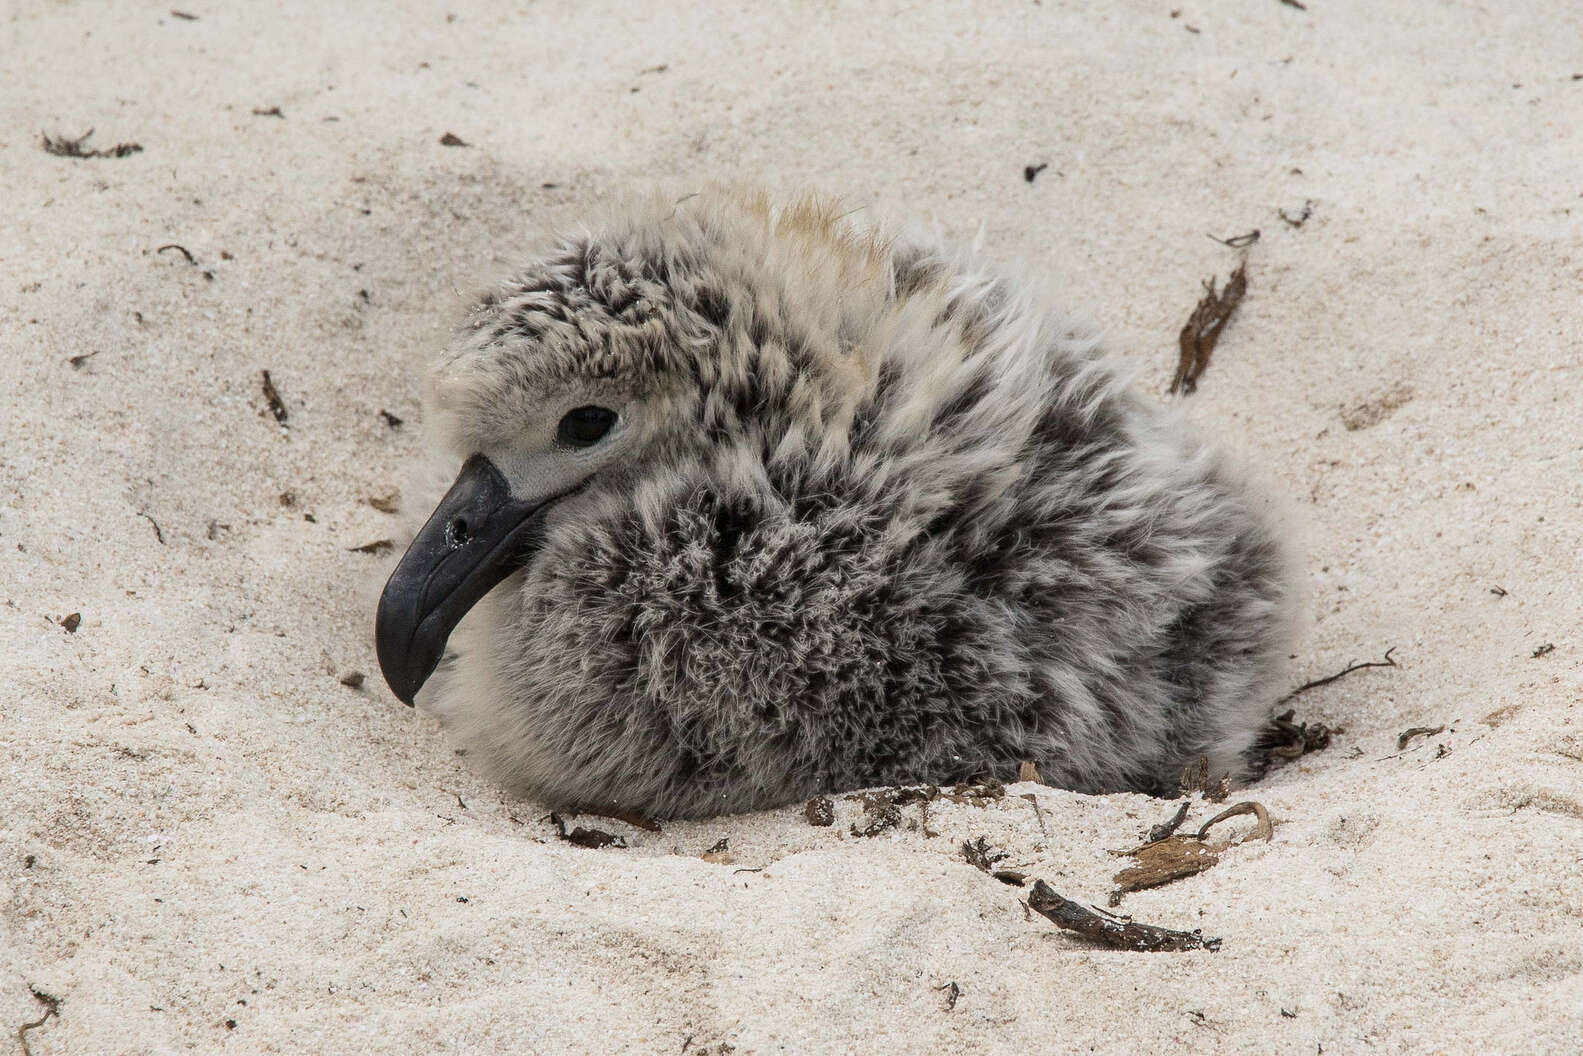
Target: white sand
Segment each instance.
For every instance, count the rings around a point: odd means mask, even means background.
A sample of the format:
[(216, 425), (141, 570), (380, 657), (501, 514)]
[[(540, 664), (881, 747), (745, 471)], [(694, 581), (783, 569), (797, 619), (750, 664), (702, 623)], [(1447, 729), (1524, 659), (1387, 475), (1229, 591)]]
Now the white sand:
[[(60, 998), (59, 1016), (27, 1034), (33, 1052), (1069, 1052), (1576, 1052), (1583, 1048), (1583, 736), (1578, 541), (1583, 521), (1583, 11), (1574, 0), (1517, 3), (1225, 2), (988, 5), (672, 5), (454, 2), (342, 5), (192, 1), (193, 22), (154, 4), (16, 2), (0, 13), (0, 641), (0, 1031), (42, 1014), (30, 987)], [(1047, 834), (1017, 785), (998, 806), (938, 805), (922, 831), (851, 837), (859, 805), (841, 800), (837, 828), (811, 828), (799, 808), (645, 832), (577, 818), (632, 837), (630, 849), (585, 850), (554, 840), (538, 805), (502, 799), (378, 683), (367, 602), (379, 560), (346, 549), (393, 533), (395, 521), (363, 501), (398, 484), (416, 448), (417, 367), (477, 282), (618, 188), (719, 178), (840, 191), (893, 215), (921, 216), (1043, 271), (1163, 388), (1200, 279), (1229, 272), (1239, 255), (1209, 240), (1259, 228), (1247, 298), (1191, 405), (1196, 419), (1263, 466), (1307, 522), (1313, 621), (1294, 666), (1299, 681), (1397, 646), (1401, 669), (1363, 672), (1299, 698), (1300, 717), (1346, 727), (1334, 744), (1251, 790), (1279, 819), (1274, 841), (1237, 847), (1212, 871), (1126, 900), (1139, 919), (1223, 937), (1221, 952), (1149, 955), (1091, 950), (1020, 907), (1018, 893), (963, 863), (959, 843), (980, 834), (1069, 897), (1103, 903), (1116, 858), (1173, 805), (1037, 789)], [(133, 157), (74, 161), (45, 155), (37, 137), (94, 129), (93, 145), (141, 142)], [(269, 368), (291, 412), (284, 432), (266, 414), (258, 373)], [(1399, 731), (1449, 724), (1398, 754)], [(1276, 217), (1317, 203), (1301, 229)], [(726, 836), (731, 863), (699, 858)]]

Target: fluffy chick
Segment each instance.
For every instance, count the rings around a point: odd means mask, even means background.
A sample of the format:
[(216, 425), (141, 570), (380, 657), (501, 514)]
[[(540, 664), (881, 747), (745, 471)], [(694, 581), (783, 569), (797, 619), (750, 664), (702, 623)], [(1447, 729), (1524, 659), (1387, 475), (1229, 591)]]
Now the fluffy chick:
[[(1185, 767), (1206, 756), (1213, 774), (1247, 775), (1250, 749), (1273, 701), (1293, 627), (1293, 563), (1269, 506), (1172, 412), (1136, 395), (1091, 335), (1073, 327), (1026, 283), (988, 271), (970, 257), (863, 228), (814, 198), (781, 207), (759, 196), (715, 190), (684, 199), (631, 203), (553, 249), (481, 300), (431, 372), (429, 419), (454, 457), (489, 456), (517, 497), (552, 493), (536, 554), (479, 602), (457, 628), (424, 702), (499, 782), (552, 805), (686, 817), (749, 810), (861, 786), (1014, 777), (1031, 760), (1047, 783), (1082, 791), (1174, 791)], [(614, 410), (619, 427), (583, 451), (564, 444), (565, 415), (590, 406)]]

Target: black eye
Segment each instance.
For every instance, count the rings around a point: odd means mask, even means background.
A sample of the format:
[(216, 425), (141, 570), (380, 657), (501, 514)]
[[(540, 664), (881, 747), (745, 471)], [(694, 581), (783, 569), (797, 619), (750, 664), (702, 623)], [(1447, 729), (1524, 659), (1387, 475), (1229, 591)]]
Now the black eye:
[(578, 448), (589, 447), (603, 438), (615, 424), (618, 416), (615, 411), (597, 406), (582, 406), (569, 411), (559, 423), (557, 438), (561, 445)]

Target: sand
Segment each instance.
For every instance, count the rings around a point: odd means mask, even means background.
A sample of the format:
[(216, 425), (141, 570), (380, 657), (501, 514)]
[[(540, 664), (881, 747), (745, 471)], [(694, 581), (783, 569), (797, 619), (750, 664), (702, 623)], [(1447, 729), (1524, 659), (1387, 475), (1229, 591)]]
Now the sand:
[[(18, 0), (0, 13), (0, 602), (0, 1030), (59, 1011), (25, 1036), (33, 1054), (206, 1052), (1113, 1053), (1579, 1052), (1583, 1036), (1583, 725), (1578, 547), (1583, 491), (1583, 10), (1572, 0), (1512, 4), (1250, 3), (787, 4), (218, 3), (58, 3)], [(999, 801), (906, 806), (897, 828), (858, 838), (864, 805), (837, 797), (835, 826), (810, 826), (801, 807), (642, 831), (612, 820), (568, 819), (623, 835), (630, 846), (593, 851), (558, 840), (540, 805), (504, 798), (455, 756), (432, 719), (396, 704), (376, 675), (369, 600), (388, 557), (348, 549), (396, 534), (399, 519), (367, 503), (399, 486), (420, 445), (418, 369), (481, 281), (621, 189), (710, 180), (824, 189), (888, 216), (916, 217), (1042, 274), (1164, 393), (1199, 284), (1247, 259), (1250, 290), (1189, 407), (1194, 420), (1243, 454), (1291, 501), (1306, 538), (1310, 621), (1293, 664), (1293, 685), (1395, 648), (1397, 668), (1364, 670), (1294, 700), (1300, 718), (1343, 728), (1332, 744), (1244, 792), (1274, 815), (1274, 840), (1233, 847), (1213, 870), (1125, 900), (1137, 919), (1221, 937), (1220, 952), (1145, 954), (1093, 949), (1023, 909), (1019, 891), (964, 863), (960, 843), (981, 836), (1068, 897), (1103, 905), (1118, 858), (1176, 804), (1015, 784)], [(93, 128), (88, 146), (142, 145), (120, 159), (51, 157), (38, 138)], [(277, 424), (260, 389), (267, 368), (290, 416)], [(1211, 241), (1260, 230), (1243, 251)], [(1446, 726), (1397, 750), (1401, 731)], [(1191, 825), (1218, 808), (1193, 798)]]

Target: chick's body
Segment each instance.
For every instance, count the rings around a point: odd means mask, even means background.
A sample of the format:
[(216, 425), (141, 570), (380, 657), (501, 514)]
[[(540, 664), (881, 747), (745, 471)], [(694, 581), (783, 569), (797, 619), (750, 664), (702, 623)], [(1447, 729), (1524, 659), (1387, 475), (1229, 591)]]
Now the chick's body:
[(452, 651), (426, 701), (498, 780), (552, 804), (689, 817), (773, 806), (818, 793), (882, 784), (1015, 778), (1020, 761), (1034, 762), (1046, 783), (1087, 791), (1174, 789), (1185, 766), (1207, 756), (1213, 772), (1238, 775), (1269, 706), (1291, 633), (1291, 564), (1274, 521), (1230, 467), (1164, 410), (1133, 394), (1090, 337), (1071, 328), (1026, 285), (990, 274), (964, 258), (853, 228), (816, 201), (779, 209), (758, 198), (714, 192), (681, 201), (629, 206), (589, 234), (571, 239), (485, 299), (433, 370), (433, 416), (456, 455), (507, 445), (516, 427), (568, 389), (586, 403), (609, 391), (643, 409), (620, 457), (590, 475), (549, 513), (542, 550), (476, 607), (451, 638)]

